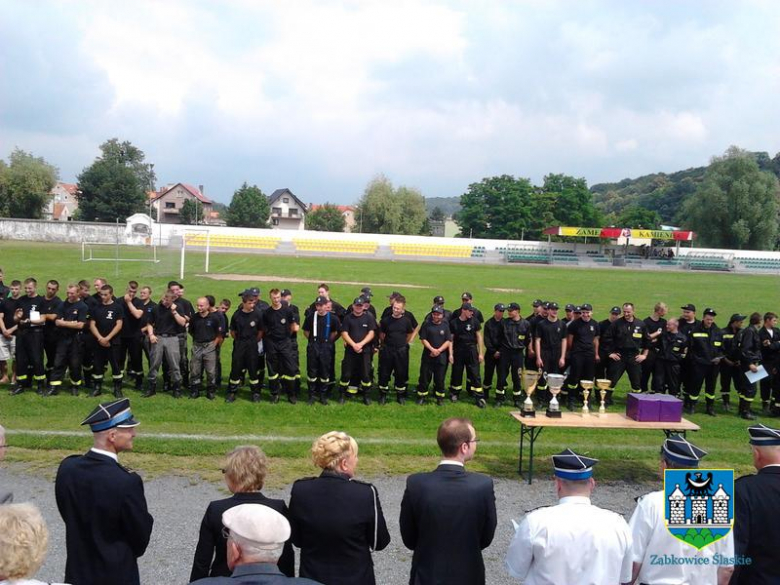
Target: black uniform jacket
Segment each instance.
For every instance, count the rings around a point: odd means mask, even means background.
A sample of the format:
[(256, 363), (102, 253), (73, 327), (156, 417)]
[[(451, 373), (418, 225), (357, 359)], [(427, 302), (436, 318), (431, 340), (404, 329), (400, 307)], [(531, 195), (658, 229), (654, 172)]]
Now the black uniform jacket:
[[(201, 523), (199, 539), (196, 548), (190, 579), (192, 581), (210, 576), (230, 576), (232, 572), (228, 569), (226, 554), (226, 541), (222, 534), (222, 514), (232, 507), (243, 504), (261, 504), (269, 507), (288, 518), (288, 510), (284, 500), (268, 498), (258, 491), (248, 493), (235, 493), (232, 497), (211, 502), (208, 506)], [(295, 564), (293, 545), (288, 541), (278, 562), (279, 567), (283, 574), (290, 577), (294, 576)]]
[(65, 458), (60, 465), (55, 482), (55, 492), (57, 505), (66, 527), (67, 562), (64, 582), (74, 585), (136, 585), (140, 584), (137, 560), (146, 550), (152, 530), (153, 520), (147, 509), (142, 480), (139, 476), (123, 467), (110, 457), (92, 451), (80, 456), (76, 455)]
[(329, 585), (371, 585), (375, 583), (371, 550), (380, 551), (390, 543), (390, 537), (376, 490), (371, 484), (352, 479), (336, 472), (325, 470), (319, 477), (302, 479), (295, 482), (292, 488), (289, 513), (292, 530), (292, 542), (301, 549), (300, 576), (320, 581)]
[(780, 562), (778, 562), (778, 550), (780, 550), (780, 525), (777, 521), (777, 515), (780, 508), (780, 466), (763, 467), (756, 475), (745, 476), (736, 480), (734, 488), (734, 539), (737, 558), (742, 555), (751, 559), (751, 565), (737, 565), (730, 583), (741, 585), (775, 585), (780, 583)]
[(198, 585), (318, 585), (323, 585), (319, 583), (305, 578), (289, 578), (282, 573), (277, 566), (269, 563), (250, 563), (236, 566), (231, 576), (227, 577), (216, 577), (206, 578), (193, 582)]
[(485, 570), (481, 551), (490, 545), (493, 539), (497, 523), (493, 482), (489, 476), (468, 472), (460, 465), (441, 464), (434, 472), (416, 474), (409, 476), (401, 504), (400, 523), (401, 536), (406, 547), (414, 551), (409, 585), (479, 585), (485, 583)]

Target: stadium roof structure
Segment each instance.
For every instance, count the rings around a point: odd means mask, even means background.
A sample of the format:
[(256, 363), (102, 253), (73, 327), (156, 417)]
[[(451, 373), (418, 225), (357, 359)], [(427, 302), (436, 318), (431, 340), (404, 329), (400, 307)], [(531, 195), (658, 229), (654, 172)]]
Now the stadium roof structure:
[(544, 234), (550, 236), (577, 237), (593, 237), (605, 239), (612, 239), (621, 237), (675, 241), (692, 241), (695, 237), (695, 233), (691, 231), (669, 230), (652, 230), (632, 228), (609, 227), (601, 228), (573, 227), (553, 226), (544, 230)]

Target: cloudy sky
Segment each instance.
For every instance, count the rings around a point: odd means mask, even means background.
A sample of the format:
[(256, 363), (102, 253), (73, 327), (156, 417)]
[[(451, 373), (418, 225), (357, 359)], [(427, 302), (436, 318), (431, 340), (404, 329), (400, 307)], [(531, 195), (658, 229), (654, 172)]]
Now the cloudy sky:
[(155, 166), (159, 185), (178, 181), (205, 185), (206, 195), (226, 203), (243, 180), (259, 185), (266, 193), (287, 186), (306, 202), (355, 202), (371, 178), (382, 172), (395, 183), (417, 187), (427, 196), (456, 196), (482, 177), (505, 173), (540, 181), (546, 173), (559, 172), (585, 177), (590, 184), (700, 165), (732, 144), (773, 154), (780, 150), (780, 12), (775, 1), (489, 1), (437, 2), (433, 1), (181, 0), (117, 2), (93, 1), (2, 0), (0, 10), (0, 158), (17, 146), (46, 158), (60, 169), (61, 179), (71, 182), (97, 156), (99, 144), (112, 136), (132, 141)]

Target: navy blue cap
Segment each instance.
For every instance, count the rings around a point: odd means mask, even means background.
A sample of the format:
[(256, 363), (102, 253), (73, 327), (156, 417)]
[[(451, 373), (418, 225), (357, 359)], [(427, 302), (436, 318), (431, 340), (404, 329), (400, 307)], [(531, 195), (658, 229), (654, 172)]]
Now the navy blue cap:
[(565, 309), (565, 311), (574, 311), (575, 307), (576, 308), (574, 304), (568, 303), (570, 304), (566, 304)]
[(368, 302), (365, 297), (361, 296), (354, 298), (353, 305), (362, 305)]
[(664, 458), (673, 463), (687, 466), (693, 468), (698, 467), (700, 460), (707, 455), (707, 452), (697, 447), (688, 441), (684, 437), (677, 435), (672, 435), (665, 440), (662, 446), (662, 453)]
[(717, 314), (715, 310), (711, 308), (708, 307), (707, 309), (706, 307), (703, 313), (704, 316), (710, 315), (713, 316), (717, 316)]
[(506, 311), (506, 306), (502, 303), (497, 303), (494, 307), (494, 311), (499, 311), (503, 312)]
[(111, 429), (116, 427), (121, 428), (129, 428), (134, 427), (140, 424), (133, 416), (130, 407), (130, 403), (128, 398), (122, 398), (111, 402), (99, 404), (80, 425), (90, 425), (92, 432), (99, 432)]
[(532, 306), (534, 307), (538, 307), (543, 305), (544, 303), (541, 299), (537, 299), (533, 301)]
[(748, 432), (750, 436), (750, 444), (758, 447), (765, 446), (775, 446), (780, 445), (780, 430), (770, 428), (763, 424), (749, 427)]
[(610, 313), (613, 314), (619, 314), (623, 311), (622, 310), (619, 306), (614, 306), (610, 309)]
[(593, 476), (593, 468), (599, 460), (579, 455), (567, 448), (562, 453), (552, 456), (555, 476), (562, 479), (574, 481), (584, 480)]
[(461, 310), (465, 310), (474, 311), (475, 309), (474, 305), (473, 305), (470, 303), (463, 303), (461, 306)]
[(438, 295), (434, 297), (433, 302), (434, 305), (441, 305), (445, 304), (445, 300), (443, 296), (439, 295)]
[(318, 296), (315, 300), (314, 304), (316, 305), (320, 305), (328, 303), (330, 301), (327, 297), (323, 296)]
[(735, 313), (730, 317), (729, 324), (736, 322), (743, 321), (747, 318), (746, 315), (738, 314), (740, 313)]
[(256, 287), (252, 287), (246, 289), (237, 295), (240, 297), (246, 296), (250, 296), (259, 297), (260, 295), (260, 289)]
[(557, 302), (552, 302), (548, 301), (544, 305), (546, 309), (551, 310), (558, 310), (559, 308)]
[(369, 297), (369, 298), (373, 296), (373, 294), (370, 287), (363, 287), (361, 290), (362, 295), (365, 297)]
[(522, 307), (518, 304), (519, 303), (513, 302), (507, 306), (507, 310), (509, 311), (520, 310), (521, 308)]
[(292, 293), (290, 289), (286, 289), (286, 288), (281, 290), (280, 295), (284, 297), (284, 296), (288, 296), (292, 295)]
[(592, 311), (593, 309), (592, 305), (588, 303), (585, 303), (580, 306), (581, 311)]
[(689, 304), (683, 306), (680, 308), (684, 311), (690, 311), (694, 312), (697, 310), (696, 309), (695, 305), (689, 303)]
[(461, 299), (471, 301), (473, 298), (472, 294), (469, 292), (463, 292), (461, 296)]
[(576, 307), (575, 305), (572, 311), (572, 312), (576, 314), (581, 314), (582, 312), (582, 307), (578, 305)]
[(432, 307), (431, 312), (432, 313), (444, 314), (444, 309), (440, 306), (436, 305)]

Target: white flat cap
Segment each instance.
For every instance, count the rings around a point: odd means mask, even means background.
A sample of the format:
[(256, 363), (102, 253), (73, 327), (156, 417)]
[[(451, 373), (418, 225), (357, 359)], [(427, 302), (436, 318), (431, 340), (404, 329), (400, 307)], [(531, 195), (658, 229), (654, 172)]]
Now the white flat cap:
[(229, 509), (222, 514), (222, 524), (232, 533), (257, 545), (269, 545), (274, 547), (287, 541), (291, 534), (291, 528), (287, 519), (277, 511), (267, 506), (260, 504), (242, 504)]

